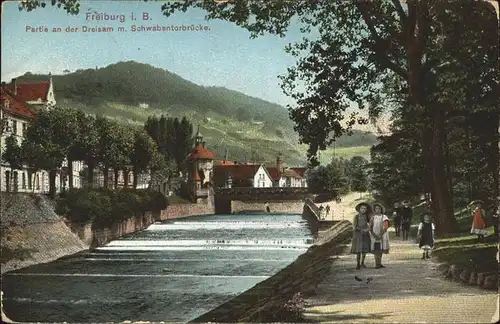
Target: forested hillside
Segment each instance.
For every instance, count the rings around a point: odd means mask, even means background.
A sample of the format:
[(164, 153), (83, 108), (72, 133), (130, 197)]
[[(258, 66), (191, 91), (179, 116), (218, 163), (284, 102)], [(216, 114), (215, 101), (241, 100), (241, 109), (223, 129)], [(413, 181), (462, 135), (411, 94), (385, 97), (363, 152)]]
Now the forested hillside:
[[(58, 105), (77, 108), (91, 114), (101, 114), (123, 122), (144, 123), (149, 116), (165, 114), (169, 116), (182, 118), (186, 116), (195, 126), (199, 124), (208, 146), (221, 158), (228, 149), (230, 159), (264, 162), (274, 161), (278, 151), (282, 152), (288, 164), (306, 164), (305, 147), (298, 144), (298, 137), (293, 128), (293, 124), (289, 117), (289, 112), (282, 106), (235, 91), (220, 87), (203, 87), (184, 79), (180, 76), (169, 71), (133, 61), (115, 63), (103, 68), (68, 71), (63, 75), (53, 75), (54, 90)], [(335, 146), (337, 155), (343, 155), (341, 148), (346, 148), (344, 156), (350, 156), (354, 153), (368, 156), (370, 147), (377, 142), (376, 137), (370, 133), (355, 130), (351, 136), (346, 135), (339, 138)], [(39, 75), (28, 72), (17, 78), (18, 82), (49, 79), (49, 75)], [(323, 160), (328, 163), (333, 152), (329, 149), (323, 154)], [(149, 108), (140, 108), (141, 103), (147, 104)]]

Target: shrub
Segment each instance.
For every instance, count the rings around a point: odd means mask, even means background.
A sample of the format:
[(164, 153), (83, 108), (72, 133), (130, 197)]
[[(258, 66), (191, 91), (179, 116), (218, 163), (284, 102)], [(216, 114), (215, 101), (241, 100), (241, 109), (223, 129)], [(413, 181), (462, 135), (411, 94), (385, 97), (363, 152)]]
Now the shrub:
[(165, 196), (159, 192), (152, 190), (119, 189), (115, 190), (103, 189), (93, 189), (86, 188), (82, 189), (72, 189), (60, 197), (57, 203), (56, 212), (73, 222), (80, 223), (93, 222), (94, 226), (101, 227), (109, 227), (113, 222), (122, 221), (128, 219), (144, 212), (161, 210), (166, 208), (167, 204), (167, 200)]
[(303, 322), (304, 320), (303, 315), (305, 308), (306, 303), (301, 293), (297, 292), (288, 300), (282, 305), (273, 310), (272, 314), (268, 320), (274, 322), (286, 322), (290, 323), (297, 322)]

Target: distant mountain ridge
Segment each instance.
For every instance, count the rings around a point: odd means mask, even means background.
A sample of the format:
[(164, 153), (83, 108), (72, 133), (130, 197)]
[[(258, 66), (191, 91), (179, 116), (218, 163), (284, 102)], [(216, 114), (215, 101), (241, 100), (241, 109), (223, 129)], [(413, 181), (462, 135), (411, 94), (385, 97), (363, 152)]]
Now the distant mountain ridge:
[[(54, 88), (56, 96), (75, 100), (91, 105), (97, 105), (105, 101), (113, 101), (131, 105), (138, 105), (144, 101), (152, 107), (160, 109), (170, 107), (187, 107), (201, 113), (212, 111), (221, 115), (236, 118), (241, 121), (259, 120), (281, 125), (292, 126), (287, 110), (279, 105), (235, 91), (220, 87), (204, 87), (184, 79), (178, 75), (169, 71), (146, 64), (130, 61), (108, 65), (104, 68), (88, 69), (81, 69), (62, 75), (53, 75)], [(35, 80), (49, 77), (45, 75), (26, 74), (18, 78), (21, 82), (25, 80)]]
[[(102, 68), (88, 69), (81, 69), (61, 75), (52, 75), (57, 104), (72, 106), (93, 114), (101, 114), (124, 121), (143, 122), (150, 115), (166, 114), (170, 116), (181, 117), (185, 115), (195, 124), (201, 124), (202, 132), (206, 137), (208, 145), (214, 149), (217, 156), (222, 157), (227, 148), (233, 154), (232, 158), (242, 160), (273, 161), (278, 151), (283, 153), (285, 160), (293, 164), (305, 164), (305, 151), (303, 146), (298, 145), (298, 136), (293, 129), (293, 124), (289, 117), (289, 112), (283, 106), (221, 87), (212, 86), (204, 87), (187, 80), (172, 72), (146, 64), (131, 61), (115, 63)], [(355, 129), (352, 136), (343, 136), (336, 141), (335, 147), (369, 147), (377, 142), (375, 135)], [(17, 78), (18, 82), (41, 80), (48, 80), (48, 75), (33, 74), (29, 72)], [(140, 107), (143, 102), (150, 108)]]

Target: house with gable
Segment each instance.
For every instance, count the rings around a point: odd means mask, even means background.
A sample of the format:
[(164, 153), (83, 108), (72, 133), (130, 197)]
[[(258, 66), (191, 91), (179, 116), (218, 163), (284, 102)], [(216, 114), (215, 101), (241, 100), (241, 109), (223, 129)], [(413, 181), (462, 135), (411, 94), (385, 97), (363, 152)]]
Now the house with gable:
[(285, 167), (281, 154), (278, 154), (275, 166), (268, 166), (266, 167), (273, 181), (273, 187), (307, 187), (306, 178), (306, 167), (301, 167), (289, 168)]
[(273, 186), (273, 182), (271, 177), (264, 165), (260, 164), (221, 164), (214, 167), (214, 176), (215, 186), (220, 188), (243, 187), (268, 188)]
[[(56, 103), (53, 84), (51, 75), (49, 73), (49, 80), (37, 82), (24, 82), (20, 83), (14, 78), (10, 84), (2, 82), (1, 89), (1, 112), (0, 121), (2, 122), (1, 145), (2, 153), (5, 148), (5, 139), (11, 135), (17, 136), (19, 146), (22, 143), (28, 124), (35, 116), (37, 112), (55, 107)], [(47, 171), (40, 171), (34, 172), (28, 168), (24, 168), (21, 170), (12, 170), (7, 162), (1, 161), (0, 175), (1, 191), (26, 192), (48, 192), (49, 188), (49, 177)], [(56, 190), (59, 191), (64, 187), (68, 188), (67, 177), (67, 162), (56, 176)], [(73, 162), (73, 185), (80, 188), (80, 172), (83, 167), (83, 163), (79, 161)]]

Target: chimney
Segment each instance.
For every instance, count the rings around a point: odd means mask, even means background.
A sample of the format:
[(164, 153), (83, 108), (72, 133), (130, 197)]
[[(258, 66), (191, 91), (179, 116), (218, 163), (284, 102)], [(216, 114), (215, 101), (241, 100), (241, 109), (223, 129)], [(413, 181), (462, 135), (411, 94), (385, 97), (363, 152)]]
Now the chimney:
[(282, 157), (281, 153), (279, 153), (276, 160), (276, 167), (280, 173), (282, 173), (284, 169), (283, 160), (282, 162)]
[(206, 143), (204, 140), (202, 143), (202, 147), (205, 148)]
[(16, 78), (14, 78), (12, 79), (13, 89), (14, 87), (13, 91), (16, 96), (17, 94), (17, 82)]

